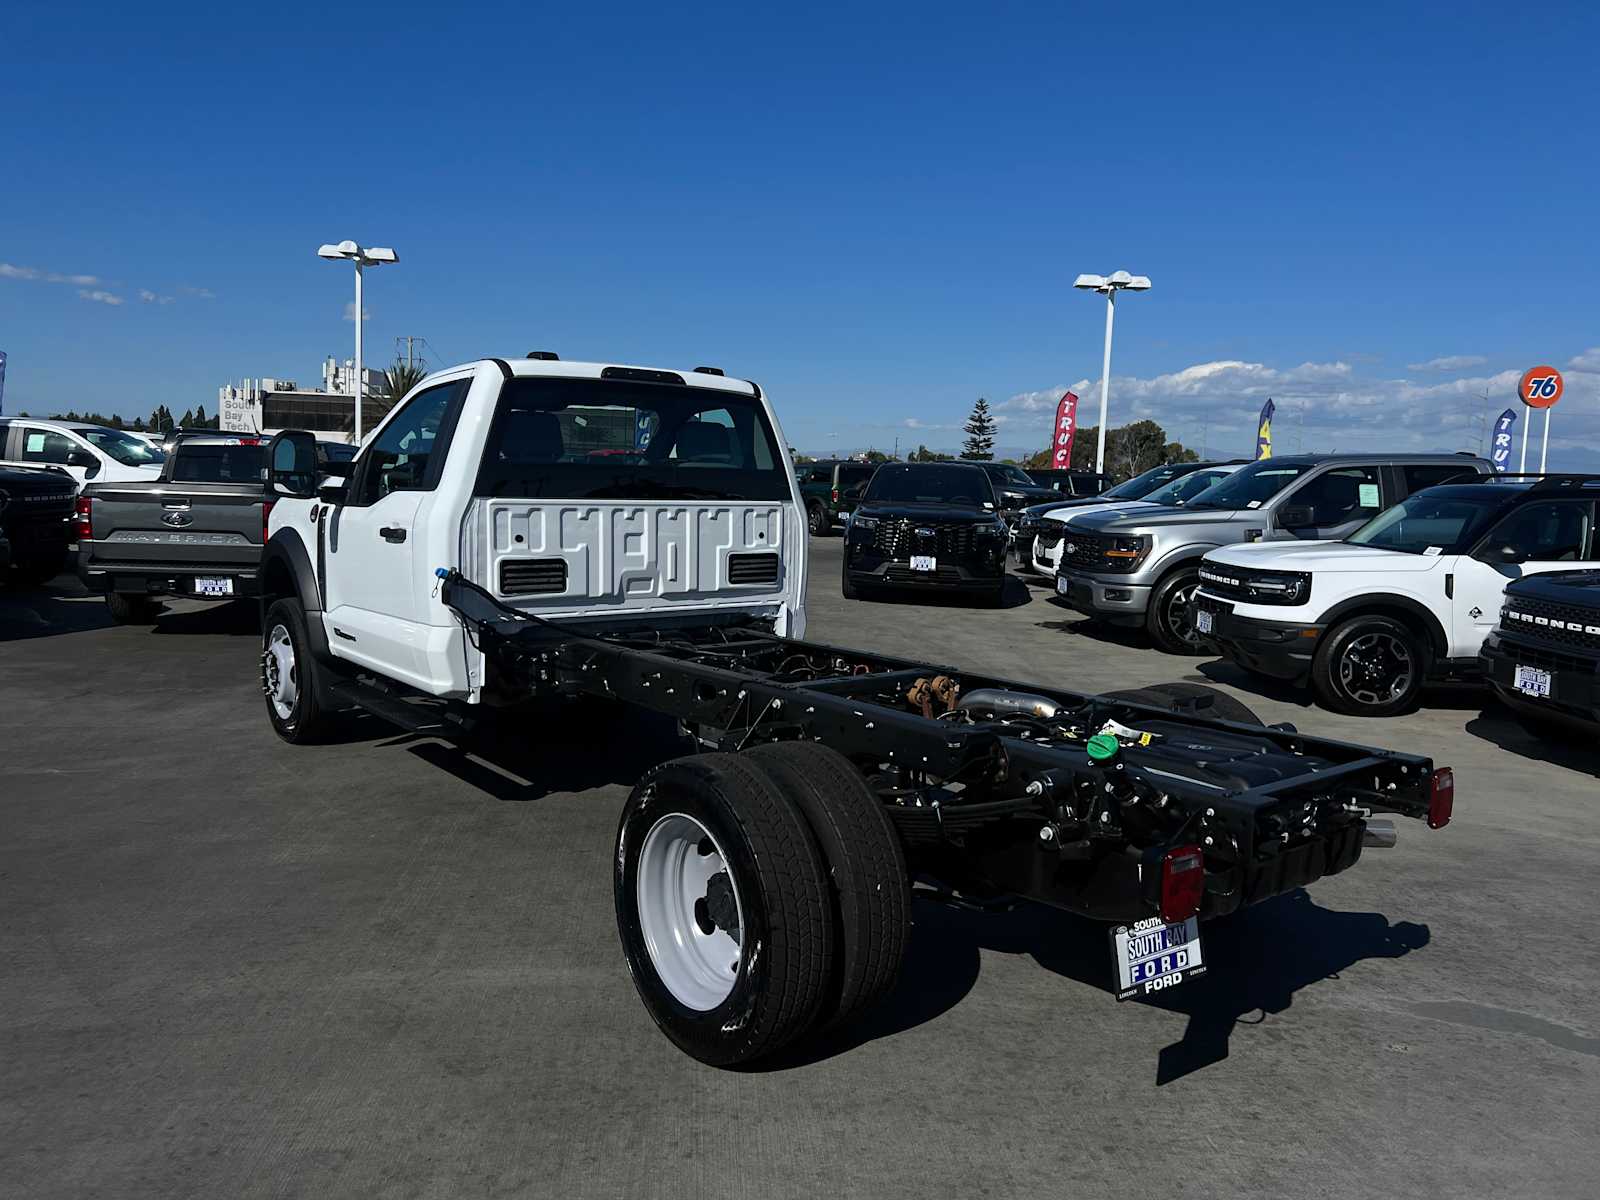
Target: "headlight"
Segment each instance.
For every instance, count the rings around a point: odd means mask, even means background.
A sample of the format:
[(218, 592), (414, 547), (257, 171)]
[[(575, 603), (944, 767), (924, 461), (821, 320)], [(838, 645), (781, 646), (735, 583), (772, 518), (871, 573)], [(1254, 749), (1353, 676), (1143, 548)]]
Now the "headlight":
[(862, 516), (858, 514), (852, 514), (849, 521), (849, 528), (859, 528), (868, 530), (875, 529), (879, 523), (879, 518), (875, 517)]
[(998, 536), (1003, 537), (1009, 535), (1009, 528), (1003, 519), (996, 518), (992, 523), (978, 526), (977, 531), (978, 536)]
[(1311, 588), (1311, 575), (1301, 572), (1261, 572), (1248, 575), (1244, 581), (1244, 588), (1250, 600), (1267, 604), (1299, 605), (1308, 599)]

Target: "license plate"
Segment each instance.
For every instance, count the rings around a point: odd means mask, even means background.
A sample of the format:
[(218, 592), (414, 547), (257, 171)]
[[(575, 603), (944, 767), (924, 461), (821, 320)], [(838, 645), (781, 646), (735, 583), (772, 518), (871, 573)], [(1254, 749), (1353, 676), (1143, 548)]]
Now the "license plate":
[(195, 578), (194, 583), (195, 594), (205, 596), (223, 596), (232, 595), (234, 590), (233, 585), (234, 581), (230, 578)]
[(1056, 582), (1056, 589), (1059, 594), (1064, 596), (1069, 594), (1071, 585), (1065, 577), (1058, 576)]
[(1198, 633), (1205, 634), (1212, 634), (1214, 626), (1214, 614), (1202, 609), (1196, 611), (1195, 626)]
[(848, 521), (852, 514), (850, 510), (841, 510), (839, 513), (839, 519), (842, 521)]
[(1550, 698), (1551, 692), (1552, 675), (1549, 671), (1525, 666), (1517, 666), (1515, 670), (1514, 685), (1517, 690), (1527, 695), (1544, 698)]
[(1117, 1000), (1122, 1001), (1166, 990), (1205, 973), (1198, 919), (1193, 917), (1181, 923), (1168, 925), (1159, 918), (1151, 918), (1132, 925), (1115, 927), (1111, 932), (1112, 948), (1118, 983)]
[(910, 566), (913, 571), (932, 572), (937, 570), (937, 561), (935, 556), (921, 555), (913, 555), (910, 559)]

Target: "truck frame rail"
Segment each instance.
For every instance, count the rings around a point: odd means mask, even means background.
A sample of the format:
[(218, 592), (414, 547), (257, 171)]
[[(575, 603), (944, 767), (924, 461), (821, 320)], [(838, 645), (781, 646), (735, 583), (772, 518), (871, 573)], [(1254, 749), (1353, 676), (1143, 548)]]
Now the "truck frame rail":
[(1425, 758), (1309, 736), (1289, 726), (1249, 725), (1208, 718), (1200, 706), (1147, 693), (1100, 695), (1029, 684), (910, 660), (777, 636), (752, 618), (686, 622), (607, 622), (603, 630), (547, 620), (505, 605), (455, 571), (439, 570), (441, 595), (486, 657), (495, 694), (514, 699), (567, 695), (608, 697), (672, 716), (706, 749), (739, 752), (766, 741), (820, 741), (850, 758), (885, 805), (917, 872), (970, 894), (1015, 894), (1105, 920), (1138, 920), (1158, 911), (1160, 860), (1179, 846), (1200, 846), (1206, 867), (1201, 917), (1219, 916), (1346, 869), (1358, 860), (1373, 813), (1394, 813), (1440, 827), (1449, 820), (1454, 779)]

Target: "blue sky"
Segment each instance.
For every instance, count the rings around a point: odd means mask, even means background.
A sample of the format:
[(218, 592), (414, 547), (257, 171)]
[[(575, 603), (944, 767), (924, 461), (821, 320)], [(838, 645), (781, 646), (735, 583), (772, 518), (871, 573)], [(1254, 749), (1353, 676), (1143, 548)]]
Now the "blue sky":
[(1052, 398), (1066, 385), (1097, 399), (1104, 305), (1069, 288), (1075, 274), (1129, 268), (1156, 286), (1120, 306), (1112, 380), (1113, 422), (1148, 415), (1215, 452), (1246, 453), (1260, 400), (1279, 397), (1280, 429), (1311, 447), (1474, 446), (1481, 412), (1511, 404), (1515, 374), (1542, 361), (1568, 370), (1567, 396), (1555, 413), (1554, 463), (1600, 466), (1600, 320), (1596, 312), (1594, 9), (1575, 6), (1342, 6), (1311, 16), (1287, 6), (792, 6), (475, 6), (469, 18), (438, 7), (12, 5), (0, 21), (6, 186), (0, 190), (0, 348), (9, 352), (6, 410), (90, 407), (133, 415), (206, 403), (226, 380), (269, 374), (314, 385), (322, 356), (350, 354), (350, 272), (315, 258), (317, 244), (346, 237), (398, 248), (402, 262), (368, 277), (368, 362), (391, 355), (396, 334), (423, 334), (442, 362), (549, 347), (566, 357), (687, 366), (710, 362), (763, 382), (798, 447), (956, 445), (958, 424), (979, 394), (999, 405), (1003, 449), (1045, 444)]

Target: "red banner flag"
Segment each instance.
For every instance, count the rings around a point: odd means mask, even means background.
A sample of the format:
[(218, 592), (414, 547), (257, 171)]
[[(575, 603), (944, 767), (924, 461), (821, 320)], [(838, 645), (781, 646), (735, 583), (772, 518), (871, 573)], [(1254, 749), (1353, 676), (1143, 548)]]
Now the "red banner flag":
[(1054, 430), (1053, 445), (1052, 466), (1057, 469), (1066, 469), (1070, 467), (1072, 444), (1076, 429), (1076, 407), (1079, 399), (1073, 392), (1067, 391), (1060, 400), (1057, 411)]

